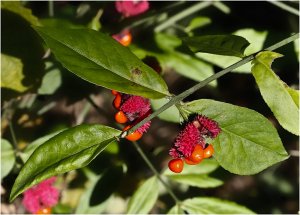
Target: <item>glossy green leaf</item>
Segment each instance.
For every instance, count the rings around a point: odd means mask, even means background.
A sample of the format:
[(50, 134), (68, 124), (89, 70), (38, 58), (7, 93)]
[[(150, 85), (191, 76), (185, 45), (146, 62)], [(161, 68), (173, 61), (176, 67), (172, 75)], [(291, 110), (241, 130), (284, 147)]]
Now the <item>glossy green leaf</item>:
[(44, 136), (37, 139), (29, 144), (25, 149), (20, 155), (20, 156), (24, 163), (25, 163), (35, 150), (41, 145), (47, 141), (54, 136), (61, 132), (61, 130), (56, 132), (55, 132)]
[(217, 187), (222, 185), (223, 183), (221, 180), (211, 177), (207, 175), (191, 174), (183, 174), (179, 173), (181, 174), (167, 176), (171, 179), (179, 183), (185, 184), (196, 187), (203, 188), (212, 188)]
[(186, 107), (191, 113), (197, 113), (202, 114), (218, 122), (222, 131), (212, 143), (215, 150), (214, 157), (224, 169), (236, 174), (245, 175), (255, 174), (276, 163), (284, 160), (288, 158), (288, 155), (284, 148), (277, 132), (273, 125), (262, 115), (250, 109), (208, 99), (201, 99), (188, 103)]
[(159, 191), (158, 187), (159, 185), (156, 177), (154, 176), (145, 181), (142, 186), (139, 187), (129, 201), (127, 210), (126, 214), (146, 214), (150, 212), (150, 211), (153, 207), (158, 197)]
[(12, 89), (16, 91), (23, 92), (27, 89), (22, 83), (24, 76), (22, 70), (23, 72), (23, 65), (20, 59), (8, 55), (2, 54), (1, 55), (1, 87)]
[(19, 15), (20, 16), (29, 22), (30, 24), (35, 25), (40, 25), (38, 18), (33, 15), (31, 10), (22, 6), (21, 2), (19, 1), (4, 1), (2, 2), (1, 3), (1, 9), (4, 9), (12, 12)]
[(299, 136), (299, 92), (290, 88), (272, 71), (271, 66), (273, 60), (283, 55), (277, 53), (268, 51), (264, 51), (256, 55), (255, 60), (253, 60), (252, 73), (254, 77), (259, 88), (261, 94), (264, 100), (270, 108), (274, 114), (274, 115), (282, 127), (290, 132)]
[(53, 63), (49, 62), (46, 62), (46, 69), (47, 73), (44, 76), (40, 87), (38, 90), (38, 94), (43, 95), (50, 95), (54, 93), (60, 86), (62, 82), (61, 72), (57, 67), (53, 67)]
[(3, 139), (1, 139), (1, 179), (2, 179), (9, 174), (13, 167), (15, 163), (15, 155), (14, 150), (12, 146), (7, 140)]
[[(250, 45), (246, 48), (245, 53), (245, 55), (249, 55), (259, 51), (262, 50), (264, 42), (267, 36), (267, 32), (265, 31), (257, 31), (253, 29), (241, 29), (239, 30), (232, 33), (232, 34), (246, 38), (250, 43)], [(220, 67), (221, 68), (225, 68), (239, 61), (240, 59), (239, 57), (229, 56), (224, 56), (212, 54), (204, 53), (197, 53), (196, 56), (204, 60)], [(250, 73), (251, 71), (251, 64), (250, 62), (246, 64), (245, 64), (234, 70), (232, 71), (235, 72)]]
[(107, 145), (115, 140), (115, 136), (119, 135), (121, 131), (106, 126), (98, 125), (81, 125), (63, 131), (50, 139), (36, 149), (27, 161), (21, 170), (13, 186), (10, 196), (11, 201), (15, 199), (18, 195), (27, 189), (52, 176), (60, 174), (83, 167), (90, 163), (95, 157), (105, 149)]
[(196, 198), (188, 199), (182, 202), (181, 207), (184, 210), (190, 214), (255, 214), (255, 213), (244, 206), (238, 204), (234, 202), (229, 201), (216, 198), (206, 197), (198, 197)]
[[(158, 115), (158, 119), (159, 118), (163, 120), (176, 123), (180, 123), (180, 114), (177, 108), (176, 108), (175, 105), (172, 106)], [(155, 99), (157, 100), (152, 99), (151, 101), (151, 105), (154, 110), (156, 110), (158, 109), (168, 102), (169, 100), (165, 98), (161, 98), (163, 99)]]
[(112, 38), (102, 33), (89, 29), (73, 29), (51, 28), (45, 28), (37, 27), (36, 30), (46, 42), (49, 47), (53, 52), (57, 59), (69, 70), (78, 76), (85, 80), (98, 85), (125, 93), (138, 95), (150, 98), (161, 98), (169, 94), (166, 84), (162, 78), (151, 68), (138, 59), (135, 55), (130, 52), (128, 48), (124, 47)]
[(240, 57), (244, 57), (244, 52), (246, 48), (250, 43), (244, 38), (239, 36), (233, 35), (206, 35), (208, 36), (203, 36), (189, 37), (183, 38), (183, 42), (194, 52), (201, 52), (215, 54), (220, 55), (233, 56)]

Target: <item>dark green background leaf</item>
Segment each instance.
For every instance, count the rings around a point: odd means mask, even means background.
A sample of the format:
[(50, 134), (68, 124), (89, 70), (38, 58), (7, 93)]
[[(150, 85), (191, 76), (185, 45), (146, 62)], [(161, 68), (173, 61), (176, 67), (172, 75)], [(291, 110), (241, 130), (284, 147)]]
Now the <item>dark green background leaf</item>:
[[(232, 33), (234, 35), (240, 36), (246, 38), (250, 43), (250, 44), (246, 49), (244, 53), (246, 54), (244, 55), (249, 55), (259, 51), (263, 49), (263, 46), (268, 32), (266, 31), (257, 31), (253, 29), (249, 28), (245, 28), (247, 29), (240, 29)], [(239, 57), (231, 56), (225, 56), (213, 54), (206, 53), (202, 53), (198, 52), (200, 53), (196, 53), (196, 56), (219, 67), (224, 69), (229, 66), (239, 61), (240, 59)], [(246, 73), (251, 73), (251, 62), (249, 62), (233, 70), (233, 72)]]
[(53, 137), (37, 148), (27, 161), (21, 170), (13, 186), (10, 197), (11, 201), (28, 188), (52, 176), (83, 167), (90, 163), (97, 155), (105, 149), (108, 144), (115, 140), (115, 136), (119, 135), (121, 131), (106, 126), (98, 125), (81, 125), (66, 130)]
[(183, 38), (183, 42), (194, 52), (201, 52), (222, 55), (241, 57), (244, 57), (244, 51), (246, 48), (250, 43), (244, 38), (239, 36), (233, 35), (206, 35), (208, 36), (203, 36), (191, 37)]
[(50, 28), (45, 28), (38, 27), (36, 29), (46, 42), (49, 47), (54, 53), (57, 59), (70, 71), (87, 81), (110, 89), (114, 89), (121, 92), (138, 95), (150, 98), (160, 98), (169, 94), (166, 84), (162, 78), (151, 68), (138, 59), (135, 55), (130, 52), (128, 48), (124, 47), (113, 39), (105, 34), (89, 29), (72, 29)]
[(218, 137), (212, 142), (215, 150), (214, 158), (215, 158), (223, 168), (233, 173), (243, 175), (249, 175), (257, 173), (274, 164), (289, 158), (284, 148), (276, 130), (271, 123), (262, 115), (250, 109), (208, 99), (201, 99), (188, 103), (187, 108), (190, 112), (202, 114), (218, 122), (222, 130)]
[(257, 84), (264, 100), (270, 108), (274, 114), (276, 118), (282, 127), (294, 134), (299, 135), (299, 91), (290, 88), (272, 71), (271, 66), (273, 60), (283, 55), (277, 53), (268, 51), (265, 51), (258, 54), (253, 62), (252, 73), (255, 78)]

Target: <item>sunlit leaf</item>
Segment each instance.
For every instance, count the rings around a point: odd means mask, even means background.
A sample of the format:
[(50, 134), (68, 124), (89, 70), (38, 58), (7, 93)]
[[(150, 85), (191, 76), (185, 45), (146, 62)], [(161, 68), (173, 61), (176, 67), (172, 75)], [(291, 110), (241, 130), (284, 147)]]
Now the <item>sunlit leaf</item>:
[(182, 173), (175, 175), (170, 175), (168, 176), (170, 179), (175, 181), (179, 183), (185, 184), (196, 187), (203, 188), (211, 188), (220, 186), (224, 183), (221, 180), (211, 177), (207, 175), (191, 174), (180, 174)]
[(208, 17), (198, 16), (200, 17), (197, 17), (193, 18), (189, 24), (185, 29), (187, 32), (193, 31), (195, 29), (202, 27), (211, 23), (211, 19)]
[(23, 70), (23, 65), (20, 59), (10, 56), (3, 54), (1, 54), (1, 87), (12, 89), (20, 92), (24, 92), (27, 88), (22, 84), (22, 80), (24, 79), (24, 76), (22, 72)]
[(24, 165), (19, 174), (13, 186), (10, 196), (11, 201), (15, 199), (18, 195), (27, 189), (52, 176), (67, 172), (76, 169), (83, 167), (90, 163), (95, 157), (105, 149), (107, 145), (115, 140), (115, 136), (119, 135), (121, 131), (106, 126), (98, 125), (81, 125), (63, 131), (50, 139), (36, 149)]
[[(158, 115), (158, 119), (159, 118), (163, 120), (176, 123), (180, 123), (180, 114), (178, 110), (175, 106), (172, 106)], [(151, 101), (151, 105), (154, 110), (156, 110), (158, 109), (168, 102), (169, 100), (165, 98), (161, 99), (155, 99), (157, 100), (152, 99)]]
[(20, 1), (5, 1), (1, 2), (1, 9), (4, 9), (12, 12), (17, 14), (28, 21), (30, 24), (35, 25), (40, 25), (38, 18), (33, 15), (31, 10), (23, 6), (22, 5)]
[(216, 139), (212, 143), (215, 150), (214, 157), (224, 169), (236, 174), (245, 175), (249, 175), (257, 173), (272, 165), (288, 158), (288, 155), (284, 148), (277, 132), (273, 125), (262, 115), (250, 109), (208, 99), (202, 99), (187, 103), (187, 109), (192, 113), (198, 113), (206, 116), (216, 121), (222, 130)]
[[(234, 202), (229, 201), (216, 198), (206, 197), (198, 197), (196, 198), (188, 199), (183, 201), (181, 205), (181, 208), (190, 214), (254, 214), (254, 212), (245, 207)], [(177, 205), (173, 207), (178, 207)]]
[(158, 186), (158, 182), (156, 176), (153, 176), (144, 182), (143, 185), (138, 188), (128, 203), (127, 214), (146, 214), (150, 212), (150, 211), (154, 205), (158, 197), (159, 191)]
[(49, 62), (46, 62), (46, 72), (48, 69), (48, 71), (44, 76), (40, 87), (38, 90), (38, 94), (43, 95), (50, 95), (54, 93), (60, 86), (62, 81), (61, 72), (58, 68), (53, 68), (53, 63)]
[(7, 140), (3, 139), (1, 139), (1, 179), (2, 179), (9, 174), (13, 167), (15, 163), (15, 155), (14, 150), (12, 146)]
[(299, 91), (290, 88), (272, 71), (271, 66), (273, 60), (283, 55), (273, 52), (265, 51), (258, 54), (253, 62), (252, 73), (255, 78), (257, 84), (264, 100), (270, 108), (274, 114), (276, 118), (282, 127), (294, 134), (299, 135)]
[(156, 72), (140, 60), (126, 48), (110, 37), (102, 33), (89, 29), (80, 29), (44, 28), (38, 27), (40, 28), (35, 28), (45, 41), (56, 57), (66, 68), (78, 76), (85, 80), (98, 85), (125, 93), (138, 95), (150, 98), (161, 98), (169, 94), (166, 83), (164, 81)]

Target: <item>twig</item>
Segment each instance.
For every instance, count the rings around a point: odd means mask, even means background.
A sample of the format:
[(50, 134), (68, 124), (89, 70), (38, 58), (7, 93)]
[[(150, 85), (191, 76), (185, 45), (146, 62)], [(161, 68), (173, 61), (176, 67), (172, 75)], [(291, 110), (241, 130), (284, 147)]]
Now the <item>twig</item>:
[(156, 32), (160, 32), (170, 26), (174, 24), (178, 21), (186, 17), (187, 16), (191, 15), (193, 13), (203, 9), (213, 4), (211, 3), (213, 2), (201, 2), (194, 5), (171, 17), (166, 21), (157, 26), (154, 30)]
[(299, 16), (299, 11), (296, 9), (292, 7), (290, 7), (290, 6), (278, 1), (272, 1), (268, 0), (268, 2), (280, 8), (293, 14)]
[[(164, 181), (159, 173), (152, 164), (148, 158), (140, 147), (136, 142), (133, 142), (133, 144), (136, 149), (141, 156), (142, 158), (152, 171), (161, 182), (166, 189), (167, 191), (177, 204), (180, 204), (180, 201), (173, 192), (167, 183)], [(91, 96), (90, 96), (88, 97), (87, 98), (88, 102), (96, 109), (98, 113), (102, 113), (104, 111), (96, 104)], [(119, 127), (119, 124), (116, 125)]]
[(299, 151), (295, 150), (290, 150), (289, 152), (291, 156), (298, 157), (299, 157)]
[(18, 156), (20, 151), (19, 150), (19, 149), (15, 133), (13, 127), (12, 123), (10, 119), (8, 119), (9, 123), (8, 121), (10, 132), (12, 137), (12, 141), (16, 152), (17, 157)]
[(152, 171), (161, 182), (163, 184), (167, 191), (176, 203), (176, 204), (180, 204), (180, 201), (173, 192), (171, 188), (169, 186), (162, 178), (158, 171), (155, 168), (147, 157), (142, 150), (139, 145), (135, 142), (133, 142), (133, 144), (136, 149), (146, 163)]
[(48, 0), (48, 13), (49, 17), (53, 17), (54, 15), (54, 4), (53, 0)]
[[(131, 133), (141, 126), (155, 117), (167, 109), (185, 98), (201, 88), (205, 86), (209, 83), (239, 67), (249, 62), (254, 59), (255, 56), (258, 52), (250, 55), (237, 62), (221, 71), (211, 76), (187, 90), (178, 95), (171, 98), (170, 101), (161, 107), (153, 113), (134, 126), (128, 130), (123, 132), (120, 136), (123, 138), (129, 133)], [(281, 47), (299, 38), (299, 33), (297, 33), (269, 47), (262, 50), (261, 51), (265, 50), (272, 51)]]

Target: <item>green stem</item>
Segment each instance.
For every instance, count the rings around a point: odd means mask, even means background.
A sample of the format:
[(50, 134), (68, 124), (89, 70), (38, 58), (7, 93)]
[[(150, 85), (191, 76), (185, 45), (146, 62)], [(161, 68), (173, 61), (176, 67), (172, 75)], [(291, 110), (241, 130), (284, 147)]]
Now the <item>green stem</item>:
[(54, 15), (54, 4), (53, 0), (48, 0), (48, 11), (49, 17), (53, 17)]
[(293, 14), (299, 16), (299, 11), (296, 9), (292, 7), (290, 7), (290, 6), (278, 1), (267, 1), (270, 3), (280, 8)]
[[(121, 134), (121, 137), (125, 137), (129, 133), (131, 133), (141, 126), (155, 117), (167, 109), (185, 98), (206, 85), (212, 81), (213, 81), (222, 76), (243, 65), (249, 62), (254, 59), (255, 56), (258, 52), (250, 55), (235, 63), (221, 71), (211, 76), (187, 90), (178, 95), (171, 98), (170, 101), (161, 107), (153, 113), (140, 122), (138, 123), (130, 129), (126, 131)], [(272, 51), (289, 43), (299, 38), (299, 33), (297, 33), (269, 47), (264, 49), (265, 50)]]
[(146, 163), (152, 171), (161, 182), (163, 184), (167, 191), (176, 203), (177, 204), (181, 203), (180, 202), (180, 201), (173, 192), (171, 188), (169, 186), (162, 178), (158, 171), (155, 168), (147, 157), (142, 150), (139, 145), (135, 142), (133, 142), (133, 144), (136, 149)]
[(203, 9), (213, 4), (211, 3), (213, 2), (201, 2), (194, 5), (171, 17), (166, 21), (159, 25), (153, 30), (156, 32), (160, 32), (165, 29), (174, 24), (178, 21), (192, 14), (193, 13)]
[(12, 141), (16, 152), (17, 157), (18, 156), (20, 151), (19, 150), (16, 137), (13, 127), (11, 120), (9, 118), (9, 124), (8, 122), (10, 131), (12, 137)]
[[(173, 199), (177, 204), (180, 204), (180, 201), (173, 192), (167, 183), (164, 181), (159, 173), (152, 164), (148, 158), (140, 147), (136, 142), (133, 142), (133, 144), (136, 149), (141, 156), (142, 158), (152, 171), (161, 182), (167, 191)], [(88, 98), (87, 96), (87, 101), (95, 108), (97, 112), (102, 114), (103, 112), (103, 110), (96, 104), (91, 96), (89, 96)], [(120, 125), (118, 124), (117, 126), (119, 127)]]

